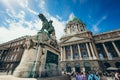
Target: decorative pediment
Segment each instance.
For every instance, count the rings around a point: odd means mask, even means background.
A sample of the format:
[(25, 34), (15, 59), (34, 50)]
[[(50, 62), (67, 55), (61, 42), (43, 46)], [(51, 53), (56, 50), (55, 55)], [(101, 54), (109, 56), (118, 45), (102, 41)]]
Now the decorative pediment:
[(64, 43), (67, 42), (69, 42), (81, 40), (85, 39), (85, 38), (73, 37), (71, 37), (71, 38), (65, 41)]

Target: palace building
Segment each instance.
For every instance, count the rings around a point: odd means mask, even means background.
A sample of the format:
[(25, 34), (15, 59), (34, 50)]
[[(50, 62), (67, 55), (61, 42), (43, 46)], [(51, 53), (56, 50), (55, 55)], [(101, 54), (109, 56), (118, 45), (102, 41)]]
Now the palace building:
[[(86, 26), (80, 19), (76, 18), (73, 18), (73, 20), (68, 21), (64, 30), (65, 31), (65, 35), (61, 37), (59, 44), (60, 50), (60, 55), (61, 59), (59, 59), (60, 61), (60, 66), (62, 71), (68, 72), (77, 71), (75, 72), (86, 71), (95, 70), (106, 71), (109, 67), (113, 67), (120, 68), (120, 30), (111, 31), (95, 35), (94, 36), (90, 30), (89, 32), (86, 28)], [(25, 36), (7, 42), (2, 44), (0, 44), (0, 74), (2, 73), (9, 74), (13, 74), (13, 73), (16, 68), (20, 63), (21, 59), (26, 48), (25, 43), (26, 45), (26, 41), (29, 36)], [(27, 43), (28, 48), (32, 45), (28, 43)], [(31, 39), (35, 37), (36, 36), (31, 36)], [(59, 49), (57, 47), (57, 49), (59, 53)]]
[(0, 73), (11, 74), (12, 74), (15, 69), (19, 64), (21, 60), (22, 55), (24, 51), (24, 46), (26, 38), (26, 36), (22, 37), (21, 37), (7, 42), (2, 44), (0, 44)]
[(60, 64), (61, 62), (61, 69), (66, 72), (76, 71), (77, 72), (83, 71), (89, 72), (87, 71), (94, 70), (105, 71), (110, 67), (115, 67), (120, 68), (120, 30), (112, 31), (99, 34), (95, 35), (93, 35), (91, 31), (86, 30), (86, 25), (79, 19), (75, 17), (67, 23), (65, 29), (64, 28), (65, 34), (65, 35), (61, 37), (60, 41), (61, 59)]

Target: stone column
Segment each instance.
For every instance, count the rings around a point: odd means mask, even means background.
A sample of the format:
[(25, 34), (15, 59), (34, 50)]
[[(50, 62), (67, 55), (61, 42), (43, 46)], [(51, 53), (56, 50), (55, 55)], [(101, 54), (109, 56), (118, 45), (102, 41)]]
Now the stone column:
[(63, 50), (61, 45), (61, 61), (63, 61)]
[(81, 52), (79, 44), (78, 43), (78, 47), (79, 57), (80, 61), (82, 59), (81, 54)]
[(70, 46), (71, 54), (71, 60), (73, 60), (73, 52), (72, 45)]
[(112, 42), (112, 46), (113, 44), (114, 48), (116, 51), (119, 57), (120, 57), (120, 53), (117, 47), (113, 41)]
[(95, 53), (94, 52), (93, 47), (91, 43), (92, 42), (89, 43), (90, 47), (93, 57), (93, 59), (96, 59)]
[(91, 42), (92, 46), (93, 46), (94, 52), (96, 56), (96, 58), (99, 58), (97, 50), (95, 45), (94, 42)]
[(63, 58), (64, 62), (66, 60), (66, 56), (65, 45), (63, 48), (63, 56), (64, 60)]
[(86, 46), (89, 58), (91, 58), (90, 51), (88, 45), (88, 43), (86, 43)]
[(106, 53), (108, 58), (109, 58), (109, 53), (104, 43), (102, 43), (104, 49)]

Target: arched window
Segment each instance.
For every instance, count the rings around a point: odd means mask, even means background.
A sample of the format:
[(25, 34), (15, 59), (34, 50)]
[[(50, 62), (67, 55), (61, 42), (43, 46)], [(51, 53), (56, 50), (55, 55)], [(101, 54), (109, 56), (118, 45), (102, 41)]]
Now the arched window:
[(73, 45), (73, 49), (76, 50), (78, 49), (77, 45)]
[(80, 72), (80, 64), (79, 63), (76, 63), (74, 64), (75, 68), (75, 72)]
[(68, 63), (66, 65), (66, 70), (67, 72), (71, 72), (71, 65), (72, 64)]
[(84, 64), (85, 70), (86, 72), (91, 71), (90, 63), (89, 62), (85, 62)]
[(85, 48), (85, 44), (80, 44), (80, 46), (83, 50)]

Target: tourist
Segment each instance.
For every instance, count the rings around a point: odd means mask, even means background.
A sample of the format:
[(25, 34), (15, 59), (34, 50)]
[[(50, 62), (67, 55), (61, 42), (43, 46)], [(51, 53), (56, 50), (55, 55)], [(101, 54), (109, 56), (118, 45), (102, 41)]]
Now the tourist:
[(83, 80), (82, 73), (78, 73), (77, 71), (76, 80)]
[(120, 80), (120, 72), (118, 75), (119, 80)]
[(115, 80), (120, 80), (119, 77), (119, 73), (117, 72), (115, 72)]
[(104, 74), (100, 73), (99, 76), (100, 74), (100, 80), (107, 80), (107, 78)]
[(113, 80), (114, 78), (114, 74), (116, 73), (112, 72), (111, 71), (110, 75), (112, 78)]
[(83, 78), (83, 80), (87, 80), (87, 74), (84, 72), (82, 76)]
[(74, 72), (72, 72), (71, 76), (71, 80), (76, 80), (76, 73)]
[(100, 80), (98, 76), (97, 77), (94, 71), (90, 72), (90, 74), (88, 76), (88, 80)]

